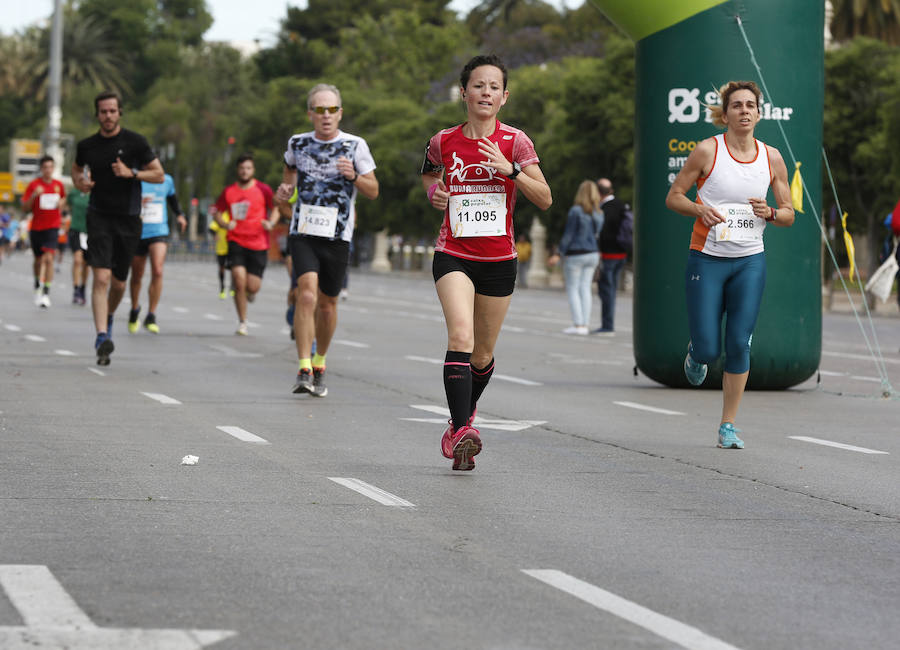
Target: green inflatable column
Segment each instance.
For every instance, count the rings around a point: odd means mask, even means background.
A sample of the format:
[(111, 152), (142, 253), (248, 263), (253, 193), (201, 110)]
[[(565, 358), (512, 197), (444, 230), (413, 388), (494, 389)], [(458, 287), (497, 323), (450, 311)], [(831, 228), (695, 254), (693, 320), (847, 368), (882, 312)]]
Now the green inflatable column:
[[(722, 131), (711, 124), (705, 104), (718, 103), (717, 88), (729, 80), (751, 80), (763, 87), (739, 27), (739, 15), (772, 97), (765, 96), (755, 137), (779, 149), (787, 163), (789, 183), (796, 169), (790, 151), (802, 165), (801, 170), (817, 211), (821, 203), (821, 158), (824, 82), (823, 35), (825, 3), (821, 0), (684, 0), (663, 3), (656, 0), (598, 0), (602, 10), (636, 41), (636, 122), (634, 352), (638, 368), (651, 379), (673, 387), (688, 386), (682, 368), (689, 336), (685, 297), (685, 271), (693, 220), (667, 210), (664, 200), (672, 182), (697, 142)], [(767, 283), (752, 344), (749, 389), (781, 389), (803, 382), (818, 369), (821, 347), (820, 231), (805, 195), (804, 214), (799, 213), (792, 228), (766, 228)], [(712, 366), (705, 387), (721, 387), (722, 358)], [(782, 138), (779, 123), (783, 128), (791, 147)], [(770, 189), (768, 203), (775, 205)]]

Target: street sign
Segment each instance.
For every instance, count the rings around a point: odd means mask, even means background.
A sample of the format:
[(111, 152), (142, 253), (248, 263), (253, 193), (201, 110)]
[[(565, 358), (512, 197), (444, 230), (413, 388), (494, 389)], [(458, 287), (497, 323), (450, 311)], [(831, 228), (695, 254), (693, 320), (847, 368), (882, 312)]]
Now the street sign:
[(40, 169), (39, 161), (42, 154), (41, 140), (13, 139), (11, 143), (10, 154), (10, 169), (13, 176), (13, 190), (15, 194), (23, 194), (28, 184), (32, 180), (39, 175)]
[(0, 202), (6, 203), (14, 201), (13, 184), (13, 176), (11, 172), (0, 172)]

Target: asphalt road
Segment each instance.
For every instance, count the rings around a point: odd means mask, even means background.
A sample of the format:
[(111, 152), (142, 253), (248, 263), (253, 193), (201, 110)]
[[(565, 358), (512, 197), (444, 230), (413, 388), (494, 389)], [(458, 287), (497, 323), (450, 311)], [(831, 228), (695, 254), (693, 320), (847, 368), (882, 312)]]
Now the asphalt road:
[[(445, 332), (430, 276), (353, 274), (328, 362), (328, 398), (292, 395), (297, 358), (284, 321), (285, 270), (270, 265), (257, 301), (250, 306), (251, 336), (236, 337), (233, 305), (216, 297), (215, 263), (169, 262), (158, 320), (162, 334), (126, 333), (126, 304), (118, 310), (111, 366), (95, 366), (90, 308), (70, 305), (67, 277), (53, 286), (53, 307), (40, 311), (32, 302), (29, 256), (22, 253), (0, 267), (0, 648), (406, 648), (563, 649), (578, 648), (831, 649), (900, 647), (900, 402), (880, 397), (879, 375), (852, 315), (825, 315), (822, 377), (788, 391), (747, 393), (738, 420), (747, 449), (727, 452), (714, 447), (721, 397), (717, 391), (668, 389), (632, 372), (629, 296), (619, 296), (618, 330), (612, 338), (565, 336), (569, 312), (562, 291), (517, 290), (497, 349), (497, 371), (478, 409), (485, 447), (472, 473), (453, 472), (438, 450), (447, 415), (439, 364), (445, 349)], [(874, 322), (889, 379), (900, 388), (900, 318), (880, 316)], [(180, 464), (186, 454), (200, 457), (193, 467)]]

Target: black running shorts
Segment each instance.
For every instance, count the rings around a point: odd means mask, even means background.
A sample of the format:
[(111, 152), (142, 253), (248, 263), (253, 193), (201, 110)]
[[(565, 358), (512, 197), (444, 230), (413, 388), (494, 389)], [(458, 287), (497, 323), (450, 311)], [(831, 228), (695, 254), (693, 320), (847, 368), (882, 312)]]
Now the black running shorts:
[(294, 277), (299, 278), (310, 272), (318, 273), (318, 285), (321, 292), (330, 297), (335, 297), (339, 295), (347, 269), (349, 258), (349, 242), (310, 236), (292, 235), (289, 239), (288, 244), (292, 260), (293, 272)]
[(89, 210), (87, 217), (88, 247), (87, 258), (89, 266), (96, 268), (109, 268), (116, 279), (122, 281), (127, 279), (132, 259), (139, 243), (143, 224), (139, 215), (131, 216), (101, 216)]
[(246, 248), (233, 241), (228, 241), (228, 261), (227, 268), (244, 267), (247, 273), (262, 278), (267, 264), (268, 256), (268, 250), (254, 250)]
[(167, 243), (169, 238), (168, 236), (158, 236), (154, 237), (150, 237), (145, 239), (141, 239), (138, 245), (135, 255), (137, 256), (144, 257), (148, 255), (150, 246), (157, 243)]
[(86, 238), (86, 234), (71, 228), (68, 232), (68, 245), (71, 251), (74, 253), (79, 251), (86, 252), (86, 248), (82, 247), (82, 235)]
[(51, 229), (34, 230), (29, 233), (29, 241), (35, 257), (40, 257), (46, 252), (52, 252), (57, 250), (58, 244), (58, 228), (49, 228)]
[(443, 252), (434, 252), (432, 269), (435, 282), (448, 273), (458, 271), (466, 275), (472, 282), (475, 288), (475, 292), (482, 295), (496, 297), (505, 297), (511, 295), (514, 290), (517, 271), (517, 259), (487, 262), (469, 260), (453, 256)]

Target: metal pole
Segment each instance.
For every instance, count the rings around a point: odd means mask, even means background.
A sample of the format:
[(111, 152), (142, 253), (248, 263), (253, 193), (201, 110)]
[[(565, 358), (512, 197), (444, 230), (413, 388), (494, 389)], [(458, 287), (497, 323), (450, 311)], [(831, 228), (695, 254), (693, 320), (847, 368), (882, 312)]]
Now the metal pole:
[(60, 136), (62, 112), (60, 107), (61, 91), (63, 26), (62, 0), (54, 0), (54, 10), (51, 31), (48, 100), (47, 153), (55, 159), (57, 174), (64, 168), (63, 153), (60, 146)]

